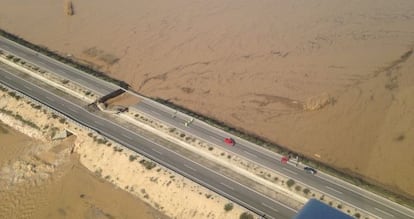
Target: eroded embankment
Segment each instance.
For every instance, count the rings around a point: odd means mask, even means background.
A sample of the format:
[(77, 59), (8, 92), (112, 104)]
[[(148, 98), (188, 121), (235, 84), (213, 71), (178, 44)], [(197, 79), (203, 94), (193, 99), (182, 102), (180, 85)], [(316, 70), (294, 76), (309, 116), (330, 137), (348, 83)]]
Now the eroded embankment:
[[(101, 138), (92, 131), (78, 126), (64, 118), (60, 117), (37, 103), (22, 97), (15, 93), (11, 94), (3, 89), (0, 93), (0, 106), (2, 110), (0, 119), (7, 124), (30, 136), (35, 137), (41, 141), (48, 142), (60, 135), (63, 130), (71, 130), (76, 137), (73, 143), (73, 150), (68, 150), (78, 153), (82, 164), (93, 172), (122, 189), (140, 198), (161, 212), (169, 216), (177, 218), (238, 218), (246, 209), (231, 203), (226, 199), (195, 183), (117, 144)], [(39, 172), (29, 164), (28, 173)], [(51, 163), (46, 168), (50, 168), (58, 165)], [(17, 182), (14, 178), (12, 182)]]

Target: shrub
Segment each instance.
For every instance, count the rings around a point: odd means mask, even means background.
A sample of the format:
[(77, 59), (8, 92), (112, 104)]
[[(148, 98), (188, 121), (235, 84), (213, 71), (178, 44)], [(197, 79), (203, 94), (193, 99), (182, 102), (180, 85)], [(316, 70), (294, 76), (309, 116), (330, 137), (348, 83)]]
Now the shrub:
[(301, 191), (301, 186), (297, 185), (295, 187), (296, 192), (297, 191)]
[(97, 143), (100, 144), (106, 144), (107, 142), (107, 140), (105, 139), (100, 139), (102, 138), (98, 139), (97, 138)]
[(304, 194), (307, 195), (309, 194), (310, 190), (307, 188), (306, 187), (303, 191)]
[(342, 205), (340, 204), (338, 204), (337, 207), (338, 209), (342, 209)]
[(295, 183), (295, 181), (291, 179), (289, 179), (286, 183), (289, 188), (293, 186)]
[(208, 150), (211, 151), (215, 148), (212, 147), (209, 147)]
[(359, 218), (361, 217), (360, 213), (356, 213), (355, 212), (354, 217)]
[(131, 161), (131, 162), (137, 159), (137, 156), (135, 155), (130, 155), (129, 157), (129, 161)]
[(140, 161), (140, 163), (144, 166), (145, 166), (146, 169), (149, 170), (153, 169), (156, 165), (157, 164), (151, 161), (148, 161), (143, 159), (143, 160)]
[(227, 212), (232, 210), (234, 206), (233, 207), (233, 203), (227, 203), (226, 205), (225, 203), (224, 210)]
[(254, 219), (254, 216), (251, 214), (247, 212), (243, 212), (240, 216), (239, 218), (242, 219)]

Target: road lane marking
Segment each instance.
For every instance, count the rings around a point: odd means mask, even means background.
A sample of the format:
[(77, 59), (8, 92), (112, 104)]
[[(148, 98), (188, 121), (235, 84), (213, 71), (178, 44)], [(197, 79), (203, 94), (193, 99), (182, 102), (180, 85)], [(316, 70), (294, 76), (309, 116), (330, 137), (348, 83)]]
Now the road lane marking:
[(256, 158), (257, 158), (257, 155), (251, 153), (245, 150), (242, 151), (247, 154)]
[(196, 168), (195, 170), (194, 168), (189, 166), (190, 165), (184, 164), (185, 167), (194, 171), (195, 172), (196, 172)]
[(274, 211), (278, 212), (279, 211), (275, 209), (274, 206), (270, 206), (267, 204), (262, 202), (261, 204), (266, 207), (273, 210)]
[(31, 91), (33, 90), (29, 87), (27, 86), (23, 86), (30, 91)]
[(163, 116), (159, 113), (154, 111), (151, 111), (151, 113), (156, 115), (160, 117)]
[(375, 207), (374, 209), (380, 212), (389, 216), (394, 217), (394, 215), (392, 215), (392, 214), (385, 211), (377, 208)]
[(219, 183), (222, 185), (226, 187), (231, 190), (234, 190), (234, 188), (224, 183)]
[(162, 153), (159, 151), (152, 148), (151, 149), (151, 150), (161, 155)]
[(102, 123), (96, 120), (96, 121), (93, 122), (97, 124), (100, 125), (104, 125)]
[[(263, 194), (253, 190), (250, 188), (243, 185), (238, 182), (233, 180), (222, 174), (200, 164), (172, 150), (166, 148), (167, 151), (189, 162), (193, 163), (201, 168), (211, 172), (212, 173), (220, 176), (232, 182), (237, 184), (246, 189), (268, 200), (286, 208), (294, 212), (298, 212), (297, 210), (290, 207), (278, 201), (271, 199)], [(231, 195), (217, 187), (216, 188), (210, 184), (204, 182), (197, 178), (185, 172), (180, 171), (177, 167), (170, 163), (166, 163), (141, 149), (137, 148), (133, 148), (133, 150), (146, 156), (161, 163), (167, 167), (180, 173), (187, 177), (192, 179), (199, 183), (216, 189), (216, 191), (226, 194), (231, 197)], [(34, 85), (36, 87), (40, 90), (73, 105), (81, 111), (91, 116), (102, 120), (107, 122), (124, 131), (132, 134), (137, 136), (137, 134), (128, 129), (105, 118), (101, 118), (86, 110), (81, 106), (76, 105), (72, 103), (41, 87)], [(232, 199), (236, 200), (241, 203), (245, 206), (249, 206), (250, 208), (255, 209), (256, 212), (263, 213), (262, 211), (247, 203), (242, 200), (232, 196)], [(126, 147), (131, 148), (131, 146), (126, 146), (129, 144), (109, 133), (104, 133), (109, 137), (120, 143), (124, 143)], [(151, 140), (144, 136), (139, 137), (159, 147), (164, 147)], [(79, 123), (86, 126), (88, 124)], [(121, 133), (121, 137), (125, 135)]]
[(74, 109), (70, 108), (68, 108), (68, 110), (74, 113), (76, 113), (76, 111)]
[(52, 99), (47, 96), (46, 95), (46, 99), (51, 102), (54, 102)]
[(284, 167), (283, 168), (284, 170), (291, 173), (295, 175), (297, 175), (297, 173)]
[(121, 134), (122, 136), (130, 140), (134, 140), (129, 136), (124, 134)]
[(327, 186), (325, 186), (326, 188), (335, 192), (339, 194), (344, 194), (342, 192), (335, 189), (331, 187)]

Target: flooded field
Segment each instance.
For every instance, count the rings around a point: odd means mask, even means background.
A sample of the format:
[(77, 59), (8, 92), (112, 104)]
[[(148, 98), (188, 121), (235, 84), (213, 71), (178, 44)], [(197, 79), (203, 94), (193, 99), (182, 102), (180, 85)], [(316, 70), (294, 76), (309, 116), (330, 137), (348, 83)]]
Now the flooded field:
[[(95, 218), (99, 219), (126, 218), (141, 218), (146, 219), (167, 218), (135, 197), (124, 191), (116, 188), (111, 184), (97, 177), (80, 164), (76, 154), (72, 154), (65, 158), (58, 154), (73, 143), (73, 139), (68, 139), (52, 147), (46, 152), (36, 155), (34, 152), (51, 146), (33, 140), (15, 131), (0, 123), (0, 219), (23, 218)], [(61, 158), (62, 165), (55, 168), (50, 164)]]

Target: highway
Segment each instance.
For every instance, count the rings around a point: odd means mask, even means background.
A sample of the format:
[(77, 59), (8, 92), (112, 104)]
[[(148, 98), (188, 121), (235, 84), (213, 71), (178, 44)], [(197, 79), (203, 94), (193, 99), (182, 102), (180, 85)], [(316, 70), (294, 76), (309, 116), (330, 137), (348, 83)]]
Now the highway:
[[(254, 144), (224, 132), (201, 121), (196, 120), (187, 127), (183, 124), (190, 119), (190, 117), (178, 112), (175, 118), (172, 116), (175, 110), (148, 99), (144, 98), (141, 102), (134, 107), (159, 120), (183, 130), (209, 142), (213, 143), (227, 150), (246, 158), (263, 166), (281, 173), (305, 184), (314, 189), (322, 191), (326, 194), (336, 197), (341, 200), (373, 214), (380, 218), (414, 218), (413, 211), (369, 192), (323, 173), (319, 173), (316, 175), (305, 174), (301, 166), (297, 167), (293, 165), (281, 165), (280, 160), (281, 156)], [(4, 49), (44, 68), (59, 74), (102, 95), (114, 90), (119, 89), (114, 85), (96, 78), (42, 55), (36, 55), (35, 52), (0, 37), (0, 48)], [(233, 137), (236, 141), (235, 147), (227, 147), (223, 142), (224, 137)]]
[(205, 167), (192, 160), (188, 159), (173, 151), (168, 149), (113, 122), (89, 112), (82, 106), (77, 105), (45, 89), (31, 83), (3, 69), (0, 69), (0, 82), (11, 88), (20, 92), (56, 110), (77, 122), (92, 129), (96, 130), (103, 135), (155, 161), (160, 164), (169, 168), (233, 201), (260, 215), (266, 215), (266, 218), (291, 218), (296, 214), (295, 210), (273, 200), (227, 177)]

